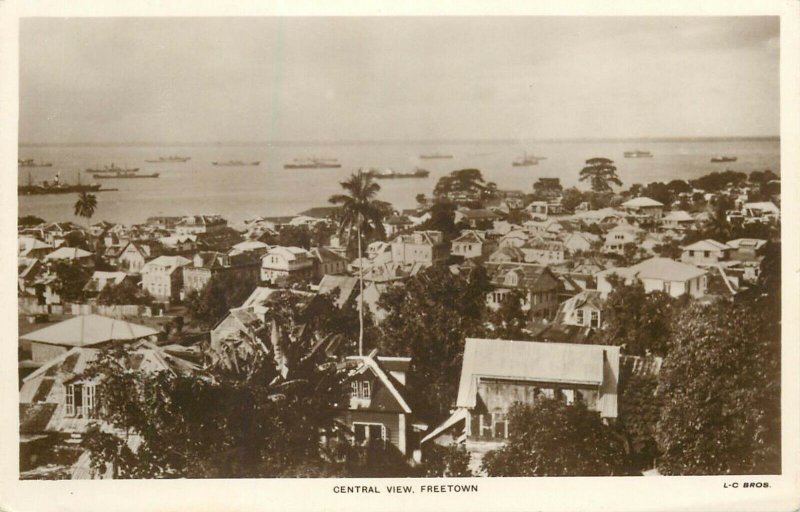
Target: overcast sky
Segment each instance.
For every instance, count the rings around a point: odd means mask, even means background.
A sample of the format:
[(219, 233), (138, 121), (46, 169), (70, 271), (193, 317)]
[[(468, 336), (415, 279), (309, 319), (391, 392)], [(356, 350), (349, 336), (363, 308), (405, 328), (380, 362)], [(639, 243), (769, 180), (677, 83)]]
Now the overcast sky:
[(453, 17), (447, 18), (204, 18), (24, 19), (20, 29), (20, 142), (209, 141), (439, 139), (722, 136), (778, 135), (779, 131), (779, 18), (644, 18)]

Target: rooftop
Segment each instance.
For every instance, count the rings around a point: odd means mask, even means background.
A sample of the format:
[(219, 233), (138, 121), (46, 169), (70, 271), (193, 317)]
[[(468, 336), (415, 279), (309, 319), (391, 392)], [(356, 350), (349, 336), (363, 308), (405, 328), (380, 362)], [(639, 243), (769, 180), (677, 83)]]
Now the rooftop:
[(158, 334), (158, 331), (146, 326), (132, 323), (123, 320), (92, 314), (78, 316), (21, 336), (21, 339), (63, 346), (84, 347), (95, 345), (111, 341), (127, 341), (139, 339)]

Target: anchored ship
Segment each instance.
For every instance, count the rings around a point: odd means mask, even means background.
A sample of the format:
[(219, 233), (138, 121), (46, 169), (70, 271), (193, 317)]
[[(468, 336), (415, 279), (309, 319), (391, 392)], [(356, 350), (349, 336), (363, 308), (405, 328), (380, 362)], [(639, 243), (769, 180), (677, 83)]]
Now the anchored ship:
[(145, 162), (150, 163), (184, 163), (188, 161), (191, 157), (170, 156), (166, 157), (161, 157), (161, 156), (156, 159), (145, 160)]
[(33, 159), (18, 159), (18, 167), (30, 168), (47, 167), (52, 167), (52, 163), (41, 162), (37, 162)]
[(85, 184), (69, 185), (60, 181), (60, 175), (57, 173), (52, 181), (45, 181), (37, 185), (33, 184), (30, 173), (28, 174), (28, 185), (18, 186), (18, 195), (34, 195), (59, 194), (100, 191), (101, 184)]
[(382, 171), (374, 170), (369, 170), (368, 174), (377, 179), (414, 178), (424, 178), (430, 175), (430, 171), (423, 169), (417, 169), (405, 172), (388, 169)]
[(420, 160), (421, 159), (452, 159), (453, 155), (452, 154), (430, 153), (429, 154), (425, 154), (419, 155)]
[(523, 156), (517, 159), (512, 162), (512, 166), (517, 167), (521, 167), (538, 165), (540, 159), (544, 159), (541, 157), (527, 155), (527, 153), (524, 153)]
[(715, 156), (717, 157), (712, 157), (710, 161), (713, 163), (734, 162), (738, 161), (736, 156)]
[(653, 156), (650, 151), (638, 150), (628, 151), (624, 152), (624, 158), (652, 158)]
[(134, 171), (119, 171), (112, 173), (107, 172), (101, 173), (95, 173), (91, 176), (98, 179), (123, 179), (146, 178), (158, 178), (161, 173), (141, 174)]
[(299, 159), (295, 158), (292, 162), (284, 164), (284, 169), (312, 169), (335, 168), (341, 168), (341, 165), (338, 161), (338, 159), (326, 158), (313, 158)]
[(139, 168), (135, 168), (117, 167), (114, 162), (109, 166), (107, 165), (102, 168), (87, 168), (85, 172), (97, 174), (107, 174), (128, 173), (134, 173), (139, 171)]
[(224, 162), (217, 162), (215, 161), (211, 164), (215, 166), (230, 167), (256, 166), (260, 166), (260, 161), (246, 162), (238, 160), (232, 160)]

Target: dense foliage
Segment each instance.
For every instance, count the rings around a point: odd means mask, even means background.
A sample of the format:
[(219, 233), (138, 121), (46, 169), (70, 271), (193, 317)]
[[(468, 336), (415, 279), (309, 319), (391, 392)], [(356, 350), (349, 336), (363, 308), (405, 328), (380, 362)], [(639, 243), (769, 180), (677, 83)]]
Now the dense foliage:
[(84, 298), (84, 287), (92, 276), (86, 269), (79, 265), (66, 262), (58, 262), (53, 265), (53, 270), (56, 276), (53, 286), (54, 291), (58, 294), (62, 301), (69, 302), (82, 302)]
[(18, 217), (18, 226), (23, 227), (30, 227), (39, 225), (45, 222), (45, 220), (37, 216), (33, 215), (25, 215), (27, 216)]
[(405, 286), (389, 289), (381, 298), (379, 305), (389, 313), (381, 325), (384, 334), (380, 352), (384, 354), (412, 356), (412, 361), (407, 380), (410, 391), (419, 405), (417, 412), (437, 420), (447, 415), (456, 397), (465, 340), (468, 337), (478, 337), (484, 334), (485, 299), (488, 288), (488, 280), (483, 269), (479, 267), (468, 280), (464, 275), (456, 275), (445, 266), (434, 266), (424, 270), (406, 282)]
[(620, 379), (618, 413), (618, 419), (617, 426), (625, 437), (628, 445), (628, 463), (633, 471), (640, 472), (654, 467), (659, 453), (655, 437), (661, 409), (661, 400), (656, 396), (657, 382), (657, 376), (648, 374), (640, 375), (636, 374)]
[(434, 196), (439, 197), (457, 194), (463, 194), (469, 197), (481, 199), (492, 196), (496, 187), (493, 183), (487, 183), (484, 179), (480, 170), (476, 169), (461, 169), (444, 176), (439, 179), (433, 191)]
[(107, 305), (151, 305), (154, 300), (148, 291), (141, 288), (128, 279), (124, 279), (120, 284), (109, 284), (100, 292), (97, 298), (98, 304)]
[(569, 406), (563, 400), (539, 397), (534, 405), (515, 404), (509, 412), (509, 426), (510, 430), (508, 443), (500, 449), (488, 452), (484, 457), (482, 467), (490, 476), (608, 476), (625, 474), (623, 441), (601, 419), (598, 412), (589, 410), (584, 403), (577, 401)]
[(523, 308), (525, 297), (519, 290), (511, 290), (502, 300), (499, 307), (496, 311), (491, 311), (488, 315), (487, 322), (489, 329), (488, 335), (493, 338), (503, 339), (520, 340), (528, 339), (525, 330), (529, 316)]
[(231, 272), (225, 272), (214, 275), (201, 291), (194, 290), (186, 296), (186, 306), (194, 322), (203, 326), (209, 327), (215, 324), (225, 316), (231, 308), (240, 306), (256, 287), (256, 282), (244, 275)]
[(773, 283), (767, 288), (762, 284), (763, 295), (746, 304), (730, 304), (722, 302), (709, 306), (696, 305), (685, 309), (675, 320), (671, 351), (660, 374), (658, 393), (664, 404), (656, 435), (662, 455), (658, 462), (661, 473), (687, 475), (710, 474), (772, 474), (780, 472), (780, 323), (779, 288)]
[(434, 443), (427, 444), (423, 454), (424, 462), (419, 469), (422, 475), (426, 477), (468, 477), (473, 476), (469, 468), (470, 454), (463, 445), (452, 444), (448, 446), (441, 446)]

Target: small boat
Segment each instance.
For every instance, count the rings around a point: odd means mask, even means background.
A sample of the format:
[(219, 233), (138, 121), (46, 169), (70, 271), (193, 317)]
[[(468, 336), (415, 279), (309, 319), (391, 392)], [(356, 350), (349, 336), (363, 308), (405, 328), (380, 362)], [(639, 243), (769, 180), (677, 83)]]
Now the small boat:
[(452, 159), (453, 155), (452, 154), (430, 153), (429, 154), (425, 154), (419, 155), (420, 160), (421, 159)]
[(260, 161), (245, 162), (238, 160), (231, 160), (223, 162), (217, 162), (215, 161), (211, 164), (215, 166), (228, 167), (235, 167), (256, 166), (260, 166)]
[(710, 161), (713, 163), (734, 162), (736, 162), (738, 158), (735, 156), (714, 156), (716, 157), (712, 157)]
[(157, 157), (159, 158), (154, 160), (152, 159), (144, 161), (150, 163), (184, 163), (191, 159), (191, 157), (182, 157), (172, 155), (174, 156), (162, 157)]
[(381, 171), (371, 169), (367, 173), (376, 179), (386, 179), (409, 178), (424, 178), (429, 176), (430, 172), (427, 170), (418, 168), (413, 171), (404, 172), (388, 169)]
[(538, 165), (539, 160), (543, 159), (542, 157), (530, 156), (526, 152), (523, 156), (513, 161), (512, 164), (513, 167), (521, 167)]
[(86, 168), (85, 172), (97, 174), (114, 174), (122, 172), (123, 173), (135, 173), (139, 171), (139, 168), (118, 167), (113, 163), (109, 166), (107, 165), (102, 168)]
[(29, 168), (52, 167), (52, 163), (41, 162), (37, 162), (33, 159), (18, 159), (18, 167)]
[(158, 178), (161, 173), (141, 174), (136, 172), (126, 171), (120, 171), (113, 173), (94, 173), (93, 176), (94, 178), (103, 179), (123, 179), (146, 178)]
[(339, 163), (338, 159), (330, 158), (310, 158), (300, 159), (296, 158), (292, 162), (284, 164), (284, 169), (313, 169), (336, 168), (341, 168), (341, 163)]
[(632, 151), (624, 151), (624, 158), (652, 158), (653, 156), (650, 151), (638, 150)]

